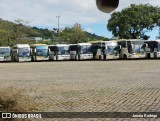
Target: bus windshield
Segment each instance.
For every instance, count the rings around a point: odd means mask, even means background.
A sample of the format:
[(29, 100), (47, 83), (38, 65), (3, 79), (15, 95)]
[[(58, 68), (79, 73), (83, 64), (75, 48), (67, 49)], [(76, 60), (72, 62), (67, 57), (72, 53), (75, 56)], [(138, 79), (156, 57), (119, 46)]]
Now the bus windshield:
[(152, 41), (154, 42), (150, 41), (152, 42), (144, 42), (148, 44), (148, 48), (149, 47), (151, 52), (158, 51), (160, 50), (160, 46), (158, 42)]
[(10, 53), (10, 48), (0, 48), (0, 54)]
[(92, 54), (91, 46), (89, 45), (83, 45), (85, 46), (81, 46), (81, 54)]
[(43, 56), (48, 57), (48, 46), (37, 46), (36, 49), (36, 55), (39, 56)]
[(142, 45), (137, 45), (139, 44), (135, 45), (134, 45), (133, 49), (132, 47), (133, 53), (143, 53), (145, 51), (142, 49)]
[(30, 55), (30, 48), (18, 48), (18, 51), (19, 57), (29, 57)]
[(0, 48), (0, 57), (5, 57), (10, 56), (10, 48)]
[(62, 47), (58, 47), (58, 55), (69, 55), (69, 47), (67, 46), (60, 46)]
[(106, 53), (110, 54), (113, 53), (114, 50), (116, 46), (107, 46), (106, 51)]

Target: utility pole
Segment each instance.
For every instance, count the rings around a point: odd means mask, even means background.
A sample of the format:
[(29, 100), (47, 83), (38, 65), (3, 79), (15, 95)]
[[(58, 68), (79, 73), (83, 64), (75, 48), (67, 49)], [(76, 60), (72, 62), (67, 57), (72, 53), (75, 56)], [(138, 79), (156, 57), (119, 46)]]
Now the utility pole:
[(59, 37), (59, 31), (60, 33), (59, 29), (60, 30), (59, 26), (60, 22), (59, 23), (60, 19), (60, 16), (56, 16), (56, 17), (58, 20), (58, 25), (57, 32)]

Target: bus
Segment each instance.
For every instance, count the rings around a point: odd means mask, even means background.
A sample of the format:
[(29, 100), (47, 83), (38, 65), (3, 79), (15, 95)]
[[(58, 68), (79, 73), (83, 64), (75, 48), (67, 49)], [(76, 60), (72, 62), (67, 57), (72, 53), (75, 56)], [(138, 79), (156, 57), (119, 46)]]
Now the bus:
[(69, 49), (71, 60), (84, 60), (93, 59), (93, 57), (92, 48), (91, 50), (92, 46), (90, 43), (79, 43), (77, 44), (71, 44), (69, 47)]
[(49, 60), (70, 60), (69, 45), (65, 44), (58, 44), (56, 45), (50, 45), (49, 48)]
[(27, 44), (16, 44), (18, 45), (14, 45), (12, 48), (12, 60), (18, 62), (20, 62), (31, 61), (30, 48), (31, 47)]
[(9, 47), (0, 47), (0, 60), (1, 62), (6, 61), (11, 61), (11, 48)]
[(150, 58), (160, 58), (160, 40), (156, 40), (150, 41), (152, 40), (148, 41), (145, 41), (143, 47), (141, 48), (143, 48), (145, 53), (145, 57), (149, 59)]
[(92, 46), (93, 55), (94, 59), (103, 60), (115, 59), (119, 59), (119, 51), (116, 50), (117, 44), (117, 42), (115, 41), (101, 41), (99, 42), (91, 42)]
[(131, 39), (129, 40), (118, 41), (118, 42), (119, 58), (122, 59), (132, 59), (145, 58), (145, 54), (143, 49), (142, 48), (143, 45), (145, 41), (140, 39)]
[(34, 44), (32, 45), (31, 46), (31, 57), (32, 61), (44, 61), (49, 60), (49, 56), (48, 45), (46, 44)]

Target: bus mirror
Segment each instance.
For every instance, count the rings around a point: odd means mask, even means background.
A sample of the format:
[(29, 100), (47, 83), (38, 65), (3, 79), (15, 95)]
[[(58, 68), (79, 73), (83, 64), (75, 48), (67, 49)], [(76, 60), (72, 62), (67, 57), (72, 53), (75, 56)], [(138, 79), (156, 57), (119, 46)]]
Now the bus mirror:
[(120, 44), (119, 46), (119, 50), (123, 49), (122, 48)]
[(113, 11), (117, 8), (119, 4), (119, 0), (96, 0), (97, 8), (101, 11), (107, 13), (109, 13)]
[(145, 47), (148, 48), (148, 44), (145, 43)]
[(49, 54), (51, 51), (49, 47), (48, 50)]
[(36, 53), (36, 49), (34, 49), (35, 54)]

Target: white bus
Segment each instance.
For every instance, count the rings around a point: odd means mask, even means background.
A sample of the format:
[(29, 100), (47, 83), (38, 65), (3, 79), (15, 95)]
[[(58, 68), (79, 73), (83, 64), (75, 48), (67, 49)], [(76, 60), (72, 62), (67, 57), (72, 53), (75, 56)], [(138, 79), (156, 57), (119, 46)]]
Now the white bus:
[(11, 61), (11, 48), (9, 47), (0, 47), (0, 61)]
[(70, 54), (72, 60), (82, 60), (93, 59), (93, 57), (92, 48), (91, 50), (92, 46), (90, 43), (79, 43), (77, 44), (72, 44), (69, 46), (69, 50)]
[(20, 62), (31, 61), (30, 48), (31, 47), (27, 44), (18, 44), (14, 46), (13, 45), (12, 52), (12, 59), (13, 61)]
[(160, 40), (155, 40), (153, 41), (145, 41), (143, 47), (142, 48), (144, 49), (145, 53), (145, 57), (149, 59), (150, 58), (160, 58)]
[(50, 45), (49, 48), (49, 60), (70, 60), (69, 45), (63, 44), (58, 44), (56, 45)]
[(104, 60), (115, 59), (119, 59), (119, 52), (117, 49), (116, 51), (117, 43), (116, 41), (101, 41), (99, 42), (93, 42), (92, 44), (92, 48), (94, 59)]
[(49, 58), (48, 45), (46, 44), (34, 44), (32, 45), (31, 46), (31, 57), (32, 61), (42, 61), (49, 60)]
[(140, 39), (132, 39), (128, 40), (118, 41), (118, 45), (119, 55), (120, 59), (132, 59), (145, 58), (145, 54), (143, 49), (142, 48), (143, 45), (145, 41)]

